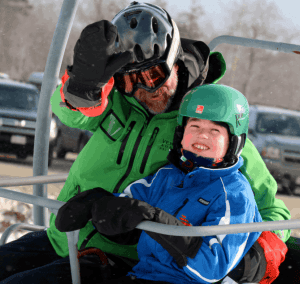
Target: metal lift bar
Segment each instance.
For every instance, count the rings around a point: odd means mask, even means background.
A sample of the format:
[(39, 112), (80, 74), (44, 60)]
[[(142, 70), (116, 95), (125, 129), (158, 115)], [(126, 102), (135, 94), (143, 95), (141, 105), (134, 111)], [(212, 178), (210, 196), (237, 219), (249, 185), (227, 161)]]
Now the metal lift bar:
[[(210, 226), (195, 226), (195, 227), (167, 225), (149, 221), (144, 221), (140, 223), (137, 227), (138, 229), (155, 232), (167, 235), (188, 236), (209, 236), (227, 234), (243, 233), (248, 232), (253, 232), (270, 231), (282, 229), (300, 229), (300, 219), (295, 220), (271, 221), (256, 223), (237, 224), (218, 226), (220, 225)], [(44, 197), (34, 196), (27, 194), (13, 191), (2, 188), (0, 188), (0, 197), (2, 197), (19, 201), (46, 207), (50, 209), (55, 215), (58, 210), (65, 202), (49, 199)]]
[(208, 45), (211, 51), (212, 51), (219, 45), (224, 43), (232, 45), (238, 45), (248, 47), (258, 48), (267, 50), (271, 50), (280, 52), (289, 53), (300, 54), (300, 45), (298, 45), (276, 42), (268, 41), (253, 39), (246, 38), (233, 36), (232, 36), (225, 35), (214, 38)]
[[(80, 0), (64, 0), (54, 34), (47, 60), (44, 74), (42, 84), (38, 107), (36, 128), (35, 133), (34, 147), (33, 164), (33, 176), (43, 176), (47, 175), (48, 169), (49, 136), (50, 124), (51, 119), (50, 98), (56, 87), (58, 77), (64, 53), (74, 18)], [(45, 222), (46, 212), (43, 207), (34, 206), (33, 211), (33, 218), (36, 225), (44, 226)], [(37, 184), (33, 186), (33, 194), (39, 196), (47, 196), (47, 186), (44, 184)]]
[(0, 179), (0, 187), (23, 186), (24, 185), (44, 184), (51, 183), (56, 183), (65, 182), (68, 175), (69, 174), (60, 174), (58, 175), (39, 176), (31, 177), (20, 177), (14, 178)]
[(25, 223), (17, 223), (8, 227), (3, 233), (0, 239), (0, 246), (5, 244), (7, 241), (12, 232), (16, 231), (17, 230), (21, 230), (40, 231), (41, 231), (47, 228), (43, 226), (33, 225)]

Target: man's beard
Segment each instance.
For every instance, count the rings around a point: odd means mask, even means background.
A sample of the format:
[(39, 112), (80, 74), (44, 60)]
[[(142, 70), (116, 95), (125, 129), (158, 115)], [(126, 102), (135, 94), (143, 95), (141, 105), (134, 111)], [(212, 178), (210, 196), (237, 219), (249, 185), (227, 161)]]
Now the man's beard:
[(153, 103), (153, 104), (157, 105), (155, 107), (155, 111), (154, 109), (149, 107), (146, 102), (144, 102), (137, 98), (136, 99), (149, 113), (154, 115), (164, 113), (169, 109), (173, 101), (174, 96), (175, 92), (175, 90), (170, 90), (172, 91), (167, 91), (171, 94), (170, 95), (166, 103), (164, 102), (166, 101), (157, 101)]

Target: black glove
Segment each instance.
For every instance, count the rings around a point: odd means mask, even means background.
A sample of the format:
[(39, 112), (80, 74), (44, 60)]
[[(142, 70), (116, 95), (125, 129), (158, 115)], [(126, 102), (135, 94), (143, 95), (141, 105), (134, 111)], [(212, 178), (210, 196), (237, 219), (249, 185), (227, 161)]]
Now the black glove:
[(86, 224), (92, 217), (91, 211), (93, 203), (106, 196), (112, 196), (114, 195), (101, 188), (94, 188), (94, 189), (83, 192), (77, 195), (72, 198), (58, 210), (58, 213), (55, 221), (55, 225), (58, 230), (62, 232), (66, 232), (75, 230), (83, 228)]
[[(202, 237), (179, 236), (175, 236), (167, 235), (146, 231), (147, 234), (161, 245), (165, 249), (169, 252), (170, 255), (174, 258), (178, 265), (178, 266), (183, 267), (187, 265), (187, 257), (194, 258), (201, 246), (203, 241)], [(182, 226), (184, 226), (181, 221), (180, 221), (175, 217), (168, 213), (156, 207), (156, 212), (153, 221), (164, 224)]]
[(153, 220), (156, 209), (147, 203), (136, 199), (123, 197), (107, 196), (95, 202), (92, 208), (92, 221), (97, 231), (105, 235), (111, 236), (128, 232), (134, 230), (136, 226), (140, 223), (145, 220)]
[[(74, 52), (73, 66), (68, 71), (70, 78), (67, 87), (67, 92), (64, 90), (66, 100), (74, 107), (88, 107), (93, 106), (100, 100), (100, 90), (118, 70), (128, 63), (132, 61), (133, 58), (131, 53), (127, 51), (123, 53), (115, 54), (117, 52), (116, 48), (117, 28), (107, 20), (103, 20), (89, 25), (83, 29), (79, 39), (75, 45)], [(80, 98), (79, 100), (67, 94), (70, 93)]]

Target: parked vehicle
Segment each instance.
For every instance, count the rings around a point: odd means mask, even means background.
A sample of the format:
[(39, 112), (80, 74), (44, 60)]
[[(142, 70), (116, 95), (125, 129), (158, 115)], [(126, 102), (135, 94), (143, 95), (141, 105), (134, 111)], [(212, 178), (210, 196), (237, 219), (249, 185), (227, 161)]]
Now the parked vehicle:
[[(53, 115), (57, 120), (57, 138), (55, 146), (56, 157), (63, 160), (66, 156), (67, 152), (79, 153), (88, 141), (92, 135), (92, 133), (88, 131), (69, 127), (60, 122), (58, 118), (53, 114)], [(29, 75), (28, 82), (33, 84), (41, 91), (42, 82), (43, 78), (44, 72), (34, 72)], [(57, 81), (57, 85), (61, 84), (61, 80), (59, 78)]]
[[(39, 92), (37, 88), (30, 84), (22, 83), (11, 80), (0, 80), (0, 152), (16, 154), (18, 159), (24, 159), (29, 155), (33, 155), (33, 149), (37, 115), (37, 111)], [(53, 117), (51, 121), (49, 144), (49, 155), (48, 164), (51, 164), (53, 156), (53, 152), (56, 141), (58, 131), (57, 130), (57, 118)]]
[(251, 105), (250, 108), (249, 137), (256, 147), (257, 148), (271, 173), (277, 181), (277, 182), (281, 184), (284, 190), (290, 194), (292, 194), (297, 185), (297, 180), (300, 175), (300, 112), (285, 109), (255, 105)]
[(0, 79), (10, 79), (8, 74), (0, 72)]
[(57, 158), (62, 159), (64, 159), (67, 153), (67, 152), (78, 153), (81, 151), (88, 141), (92, 135), (90, 131), (78, 129), (76, 128), (72, 128), (65, 125), (59, 121), (58, 124), (58, 133), (56, 147), (55, 151), (56, 151)]

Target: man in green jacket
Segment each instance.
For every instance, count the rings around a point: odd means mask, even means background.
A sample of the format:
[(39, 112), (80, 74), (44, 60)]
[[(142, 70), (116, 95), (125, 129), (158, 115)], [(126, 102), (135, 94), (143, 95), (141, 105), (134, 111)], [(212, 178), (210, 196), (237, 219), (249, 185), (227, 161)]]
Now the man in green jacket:
[[(92, 189), (103, 188), (110, 192), (121, 192), (131, 183), (157, 171), (161, 167), (168, 163), (167, 158), (174, 136), (179, 105), (183, 96), (195, 86), (217, 82), (224, 75), (226, 67), (224, 59), (219, 52), (211, 52), (204, 42), (180, 38), (176, 24), (165, 10), (151, 4), (132, 2), (129, 6), (119, 12), (111, 22), (103, 20), (90, 25), (83, 30), (74, 50), (74, 59), (73, 66), (69, 67), (62, 79), (62, 86), (58, 87), (51, 99), (52, 110), (63, 123), (71, 127), (89, 130), (94, 133), (72, 166), (65, 184), (57, 199), (66, 202), (79, 193), (91, 190), (90, 201), (94, 198)], [(241, 154), (245, 165), (241, 170), (251, 184), (260, 213), (264, 221), (283, 220), (290, 219), (290, 213), (282, 201), (275, 198), (277, 184), (267, 169), (258, 152), (248, 138)], [(117, 256), (124, 261), (137, 260), (136, 243), (122, 245), (121, 238), (112, 240), (98, 232), (89, 221), (79, 234), (78, 250), (86, 251), (90, 248), (96, 248), (108, 254)], [(66, 235), (55, 227), (55, 214), (50, 215), (50, 228), (46, 230), (48, 238), (57, 255), (63, 258), (68, 257), (68, 245)], [(290, 230), (273, 232), (284, 242), (290, 237)], [(244, 265), (236, 267), (237, 276), (232, 278), (240, 279), (244, 272)], [(252, 258), (261, 257), (258, 252), (253, 252)], [(242, 148), (240, 141), (236, 141), (237, 145), (236, 149)], [(72, 216), (72, 222), (77, 222), (76, 216)], [(89, 203), (81, 205), (86, 209)], [(80, 206), (77, 215), (80, 217)], [(23, 270), (17, 269), (15, 273)]]

